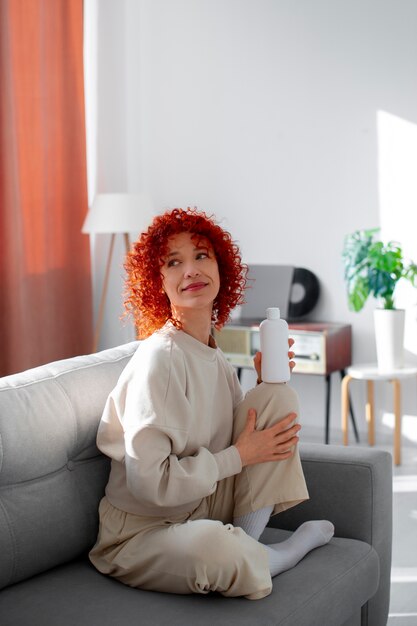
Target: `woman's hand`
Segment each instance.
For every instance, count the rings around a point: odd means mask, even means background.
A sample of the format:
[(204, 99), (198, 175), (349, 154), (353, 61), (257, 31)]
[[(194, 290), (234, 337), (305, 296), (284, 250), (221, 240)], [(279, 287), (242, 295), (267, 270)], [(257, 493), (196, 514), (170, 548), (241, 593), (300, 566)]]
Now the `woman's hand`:
[(284, 460), (292, 456), (294, 451), (294, 447), (297, 443), (299, 439), (297, 435), (301, 427), (299, 424), (293, 424), (296, 417), (295, 413), (290, 414), (271, 427), (256, 431), (256, 410), (251, 408), (248, 412), (247, 421), (244, 429), (234, 444), (238, 450), (242, 461), (242, 467), (249, 465), (271, 461), (279, 461)]
[[(261, 352), (257, 352), (253, 360), (255, 369), (257, 373), (257, 384), (262, 382), (261, 372), (261, 368), (262, 356)], [(290, 350), (288, 353), (288, 356), (290, 360), (289, 365), (291, 372), (295, 366), (295, 362), (292, 360), (295, 356), (294, 352)], [(294, 345), (294, 338), (289, 338), (288, 343), (290, 349)]]

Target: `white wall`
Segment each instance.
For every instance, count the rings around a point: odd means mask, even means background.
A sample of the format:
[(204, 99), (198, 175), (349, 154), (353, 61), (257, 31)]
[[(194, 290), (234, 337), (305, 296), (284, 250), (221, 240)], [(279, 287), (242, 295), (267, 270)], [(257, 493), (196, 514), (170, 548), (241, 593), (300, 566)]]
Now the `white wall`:
[[(386, 237), (407, 237), (407, 253), (417, 259), (416, 240), (409, 241), (414, 218), (399, 190), (407, 184), (415, 195), (414, 166), (387, 184), (390, 172), (389, 154), (393, 131), (387, 130), (387, 114), (415, 129), (417, 122), (417, 40), (414, 26), (417, 20), (417, 4), (412, 0), (182, 0), (100, 0), (87, 0), (86, 5), (96, 4), (98, 29), (97, 172), (96, 191), (148, 191), (159, 208), (194, 205), (216, 215), (240, 243), (245, 262), (291, 264), (310, 268), (319, 276), (323, 294), (313, 317), (320, 320), (345, 322), (353, 324), (355, 363), (375, 360), (372, 314), (375, 303), (370, 301), (363, 312), (355, 315), (348, 310), (340, 254), (345, 233), (382, 224)], [(294, 376), (293, 381), (300, 394), (305, 423), (324, 425), (324, 382), (314, 377)], [(115, 283), (103, 347), (120, 343), (118, 287)], [(339, 379), (333, 375), (332, 423), (339, 426), (340, 407)], [(416, 416), (415, 393), (412, 383), (405, 383), (404, 411)], [(408, 327), (415, 332), (415, 295), (407, 291)], [(353, 389), (358, 418), (365, 394), (359, 382)], [(377, 394), (378, 408), (389, 407), (389, 392), (382, 387)], [(406, 153), (396, 141), (396, 173), (405, 169), (397, 166)], [(408, 359), (416, 362), (417, 342), (410, 341)], [(401, 228), (392, 217), (394, 211), (401, 215)], [(410, 157), (417, 161), (415, 144)]]
[[(128, 117), (133, 98), (129, 90), (132, 55), (128, 49), (130, 40), (126, 33), (130, 17), (127, 11), (128, 7), (126, 1), (104, 0), (87, 0), (84, 4), (84, 38), (85, 42), (84, 57), (86, 112), (88, 185), (89, 205), (93, 201), (95, 194), (136, 191), (128, 186), (130, 148), (135, 126)], [(125, 249), (122, 235), (117, 235), (115, 243), (99, 348), (103, 349), (133, 340), (135, 334), (132, 325), (123, 317), (123, 257)], [(95, 318), (97, 318), (110, 242), (110, 235), (96, 235), (91, 238)]]

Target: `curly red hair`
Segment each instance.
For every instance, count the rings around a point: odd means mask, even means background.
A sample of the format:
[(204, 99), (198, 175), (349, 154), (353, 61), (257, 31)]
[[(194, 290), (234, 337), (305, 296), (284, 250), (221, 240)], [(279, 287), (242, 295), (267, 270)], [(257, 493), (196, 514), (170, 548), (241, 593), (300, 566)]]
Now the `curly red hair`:
[(214, 218), (192, 208), (182, 209), (176, 208), (154, 218), (147, 231), (143, 232), (128, 254), (124, 266), (127, 273), (125, 307), (126, 311), (132, 315), (140, 338), (145, 338), (160, 328), (170, 319), (180, 329), (180, 323), (172, 317), (169, 301), (162, 289), (161, 268), (168, 251), (168, 238), (185, 231), (207, 239), (212, 245), (218, 265), (220, 278), (220, 290), (214, 302), (212, 320), (215, 327), (219, 329), (226, 323), (233, 308), (242, 303), (246, 284), (247, 266), (242, 263), (238, 246), (233, 242), (230, 234), (215, 223)]

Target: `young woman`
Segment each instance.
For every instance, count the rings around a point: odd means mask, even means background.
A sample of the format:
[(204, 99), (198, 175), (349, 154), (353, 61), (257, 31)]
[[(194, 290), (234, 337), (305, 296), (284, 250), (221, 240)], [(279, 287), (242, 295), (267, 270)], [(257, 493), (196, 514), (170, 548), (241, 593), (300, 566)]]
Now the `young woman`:
[(207, 593), (214, 590), (224, 595), (259, 599), (271, 593), (271, 577), (295, 565), (310, 550), (328, 542), (333, 533), (332, 523), (322, 520), (304, 523), (287, 541), (265, 547), (258, 540), (271, 516), (308, 498), (298, 452), (297, 396), (287, 384), (266, 384), (261, 382), (261, 354), (254, 357), (259, 384), (244, 397), (235, 372), (215, 343), (212, 334), (213, 326), (219, 328), (226, 322), (232, 309), (243, 300), (247, 271), (229, 234), (201, 211), (176, 209), (155, 218), (148, 230), (142, 234), (127, 257), (127, 308), (133, 315), (142, 341), (108, 399), (99, 428), (97, 440), (99, 448), (113, 460), (105, 496), (99, 505), (100, 525), (98, 539), (89, 557), (98, 570), (134, 587), (177, 593)]

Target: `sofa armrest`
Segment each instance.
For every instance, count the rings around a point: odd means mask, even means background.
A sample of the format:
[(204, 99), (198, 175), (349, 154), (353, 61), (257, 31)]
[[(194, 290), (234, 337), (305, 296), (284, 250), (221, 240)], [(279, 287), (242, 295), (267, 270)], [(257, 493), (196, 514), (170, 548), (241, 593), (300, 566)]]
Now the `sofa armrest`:
[(271, 518), (270, 526), (294, 530), (304, 521), (311, 519), (329, 519), (335, 526), (335, 536), (361, 540), (372, 545), (378, 554), (380, 565), (380, 584), (377, 592), (364, 609), (367, 614), (362, 616), (362, 623), (377, 626), (385, 623), (389, 605), (392, 535), (392, 459), (389, 453), (369, 448), (336, 446), (330, 445), (305, 443), (300, 445), (300, 455), (309, 492), (310, 499), (287, 511)]

